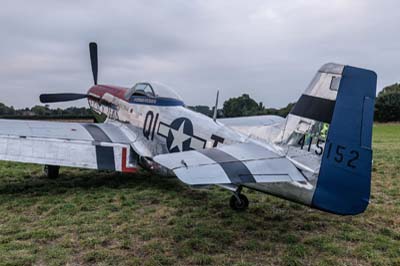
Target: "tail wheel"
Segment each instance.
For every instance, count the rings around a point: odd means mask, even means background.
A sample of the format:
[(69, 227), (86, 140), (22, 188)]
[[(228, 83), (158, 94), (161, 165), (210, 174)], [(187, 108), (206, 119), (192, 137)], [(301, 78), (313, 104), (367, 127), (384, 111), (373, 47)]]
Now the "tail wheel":
[(230, 199), (230, 206), (233, 210), (242, 211), (248, 208), (249, 203), (248, 199), (245, 195), (241, 194), (235, 195), (237, 194), (233, 195), (232, 195)]
[(54, 179), (58, 178), (59, 174), (59, 172), (60, 166), (49, 165), (45, 165), (44, 168), (44, 172), (48, 179)]

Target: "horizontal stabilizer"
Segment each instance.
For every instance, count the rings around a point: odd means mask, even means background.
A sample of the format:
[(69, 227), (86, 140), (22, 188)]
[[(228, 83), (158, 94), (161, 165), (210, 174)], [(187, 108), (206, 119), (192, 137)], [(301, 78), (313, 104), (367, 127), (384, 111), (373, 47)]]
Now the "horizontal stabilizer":
[(223, 184), (272, 183), (277, 182), (306, 182), (303, 176), (289, 160), (265, 148), (253, 143), (243, 143), (241, 144), (226, 145), (216, 148), (159, 155), (152, 159), (158, 163), (174, 172), (181, 181), (190, 185)]

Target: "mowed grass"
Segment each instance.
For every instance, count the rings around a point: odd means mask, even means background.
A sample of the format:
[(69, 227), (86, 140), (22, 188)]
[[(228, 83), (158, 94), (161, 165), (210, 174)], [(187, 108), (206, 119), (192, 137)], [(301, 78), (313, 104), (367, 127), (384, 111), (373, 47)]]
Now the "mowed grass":
[(257, 192), (244, 190), (251, 203), (247, 212), (234, 212), (228, 206), (229, 192), (216, 187), (206, 191), (192, 190), (175, 179), (158, 177), (144, 172), (137, 175), (130, 175), (63, 168), (59, 180), (49, 180), (42, 175), (41, 166), (0, 162), (0, 265), (77, 265), (82, 264), (105, 265), (303, 265), (400, 265), (400, 124), (385, 125), (379, 124), (374, 126), (374, 160), (371, 203), (365, 213), (354, 217), (344, 217), (328, 214)]

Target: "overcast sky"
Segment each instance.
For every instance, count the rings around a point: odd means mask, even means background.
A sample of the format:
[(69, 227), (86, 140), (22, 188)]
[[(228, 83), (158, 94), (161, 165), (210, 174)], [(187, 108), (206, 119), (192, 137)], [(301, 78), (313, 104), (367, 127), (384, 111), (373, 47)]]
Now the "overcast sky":
[[(45, 92), (86, 92), (93, 83), (89, 60), (88, 45), (89, 41), (97, 41), (99, 46), (99, 83), (130, 86), (139, 81), (150, 80), (159, 81), (174, 87), (188, 105), (201, 104), (213, 105), (216, 89), (220, 88), (222, 100), (246, 93), (269, 107), (281, 107), (298, 98), (320, 66), (327, 62), (335, 62), (373, 69), (378, 75), (378, 88), (400, 81), (400, 1), (344, 1), (299, 0), (283, 1), (232, 1), (206, 0), (124, 1), (80, 1), (76, 0), (60, 1), (34, 1), (2, 0), (0, 11), (0, 78), (1, 102), (18, 107), (32, 106), (39, 103), (38, 94)], [(86, 102), (81, 100), (70, 104), (82, 106)]]

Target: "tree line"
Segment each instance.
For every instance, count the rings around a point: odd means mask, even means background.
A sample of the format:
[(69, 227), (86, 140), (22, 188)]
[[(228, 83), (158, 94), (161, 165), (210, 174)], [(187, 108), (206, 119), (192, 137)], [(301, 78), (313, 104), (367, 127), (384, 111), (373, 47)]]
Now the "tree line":
[[(31, 108), (16, 109), (12, 106), (9, 107), (0, 102), (0, 117), (4, 118), (33, 119), (93, 119), (93, 114), (89, 108), (81, 107), (71, 107), (64, 109), (58, 108), (52, 109), (47, 105), (37, 105)], [(290, 103), (286, 106), (282, 108), (266, 108), (262, 102), (258, 102), (253, 99), (247, 93), (240, 96), (231, 98), (224, 102), (222, 108), (217, 110), (217, 118), (260, 115), (276, 115), (284, 117), (288, 114), (296, 103)], [(375, 104), (375, 120), (381, 122), (400, 121), (400, 84), (397, 83), (386, 87), (378, 94)], [(188, 106), (188, 108), (206, 115), (212, 118), (214, 111), (214, 107), (211, 108), (205, 105), (197, 105), (195, 106)]]
[(93, 114), (89, 108), (81, 107), (69, 107), (65, 109), (58, 108), (52, 109), (47, 105), (37, 105), (30, 108), (15, 109), (12, 105), (9, 107), (2, 103), (0, 103), (0, 117), (3, 118), (29, 119), (42, 119), (46, 118), (57, 119), (93, 119)]
[(374, 119), (380, 122), (385, 122), (400, 121), (400, 84), (397, 83), (386, 87), (378, 94), (375, 104), (375, 108)]
[[(290, 103), (285, 107), (277, 109), (275, 108), (266, 108), (262, 102), (257, 102), (253, 99), (247, 94), (244, 94), (238, 97), (231, 98), (224, 102), (222, 108), (217, 111), (217, 118), (232, 117), (246, 116), (263, 115), (276, 115), (284, 117), (290, 112), (295, 103)], [(195, 106), (189, 106), (189, 108), (193, 110), (204, 114), (210, 117), (212, 117), (214, 113), (214, 107), (211, 108), (207, 106), (203, 105), (199, 105)]]

